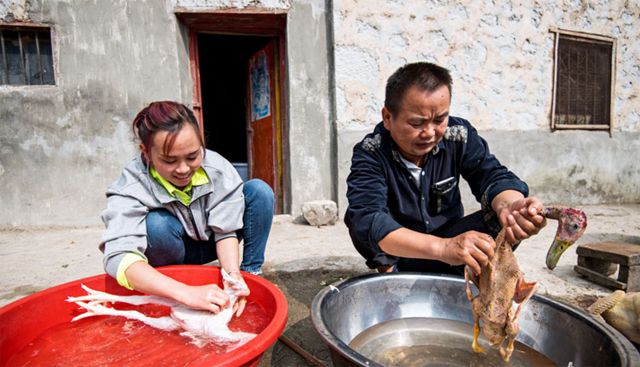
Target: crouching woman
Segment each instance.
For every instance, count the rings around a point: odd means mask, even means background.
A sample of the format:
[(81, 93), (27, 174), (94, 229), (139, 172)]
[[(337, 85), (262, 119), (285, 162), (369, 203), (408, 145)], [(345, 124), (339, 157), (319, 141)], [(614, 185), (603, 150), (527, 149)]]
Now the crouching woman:
[[(101, 215), (106, 227), (100, 248), (104, 255), (104, 270), (116, 279), (122, 286), (148, 294), (172, 299), (192, 308), (204, 309), (216, 313), (225, 307), (233, 306), (237, 316), (242, 313), (249, 290), (239, 293), (240, 299), (231, 306), (227, 294), (216, 285), (190, 286), (161, 274), (154, 267), (181, 264), (203, 264), (218, 259), (221, 267), (234, 278), (242, 281), (241, 270), (260, 275), (273, 216), (274, 195), (270, 187), (262, 181), (254, 179), (244, 183), (231, 163), (215, 152), (208, 150), (193, 112), (182, 104), (166, 101), (152, 103), (135, 117), (132, 128), (135, 140), (139, 142), (141, 154), (124, 168), (120, 178), (111, 184), (107, 191), (107, 207)], [(239, 241), (244, 238), (242, 264), (239, 259)]]

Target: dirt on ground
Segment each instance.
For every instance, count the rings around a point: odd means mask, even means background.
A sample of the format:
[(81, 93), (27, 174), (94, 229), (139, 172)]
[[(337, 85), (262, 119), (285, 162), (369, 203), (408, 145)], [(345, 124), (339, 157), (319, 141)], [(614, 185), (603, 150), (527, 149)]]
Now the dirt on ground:
[[(310, 306), (318, 292), (334, 282), (350, 277), (373, 273), (351, 244), (346, 227), (341, 220), (333, 226), (314, 227), (301, 220), (286, 216), (276, 216), (269, 239), (263, 277), (278, 286), (288, 301), (289, 313), (284, 335), (326, 365), (331, 366), (329, 348), (316, 331), (310, 319)], [(0, 307), (46, 288), (103, 273), (102, 255), (98, 249), (103, 229), (102, 225), (96, 227), (0, 230)], [(545, 267), (545, 257), (556, 230), (556, 223), (550, 220), (548, 226), (539, 234), (521, 244), (515, 254), (529, 281), (537, 281), (541, 286), (538, 293), (581, 308), (587, 307), (598, 297), (611, 293), (613, 289), (599, 285), (578, 275), (572, 268), (577, 264), (576, 245), (568, 249), (553, 272)], [(595, 205), (579, 207), (588, 215), (588, 228), (577, 244), (604, 241), (616, 241), (640, 245), (640, 204), (622, 205)], [(259, 367), (276, 366), (281, 367), (313, 365), (282, 342), (278, 340), (265, 353)]]
[[(372, 273), (368, 271), (360, 271), (356, 272), (342, 271), (335, 272), (324, 269), (315, 269), (287, 273), (271, 273), (265, 274), (264, 278), (278, 286), (288, 300), (289, 310), (288, 320), (283, 335), (326, 365), (331, 366), (330, 350), (328, 346), (316, 331), (310, 319), (310, 307), (316, 295), (324, 288), (335, 282), (351, 277)], [(281, 341), (279, 341), (266, 352), (261, 361), (259, 367), (276, 366), (314, 366), (311, 362), (307, 361), (296, 352)]]

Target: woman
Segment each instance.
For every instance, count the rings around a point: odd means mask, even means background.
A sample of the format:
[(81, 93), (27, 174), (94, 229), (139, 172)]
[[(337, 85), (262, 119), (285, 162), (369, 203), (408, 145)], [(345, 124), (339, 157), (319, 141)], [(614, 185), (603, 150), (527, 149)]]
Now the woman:
[[(104, 254), (104, 270), (119, 281), (120, 285), (145, 293), (175, 300), (189, 307), (203, 309), (216, 313), (228, 306), (229, 296), (216, 285), (190, 286), (161, 274), (154, 267), (178, 264), (202, 264), (218, 259), (221, 266), (235, 279), (242, 280), (241, 270), (260, 275), (267, 240), (273, 216), (273, 192), (267, 184), (259, 180), (251, 180), (244, 184), (233, 166), (219, 154), (207, 149), (194, 113), (182, 104), (165, 101), (152, 103), (137, 115), (132, 126), (135, 139), (139, 142), (141, 154), (123, 169), (121, 177), (110, 185), (107, 191), (107, 209), (101, 214), (106, 227), (100, 247)], [(239, 299), (233, 306), (238, 317), (243, 311), (249, 290), (238, 293)], [(239, 241), (244, 236), (242, 267), (239, 266)]]

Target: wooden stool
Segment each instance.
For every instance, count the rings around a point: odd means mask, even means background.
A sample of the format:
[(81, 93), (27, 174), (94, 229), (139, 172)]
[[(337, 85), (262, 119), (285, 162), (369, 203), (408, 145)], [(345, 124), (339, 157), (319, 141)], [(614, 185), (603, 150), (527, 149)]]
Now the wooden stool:
[[(628, 243), (612, 242), (600, 242), (596, 243), (582, 244), (577, 247), (578, 263), (574, 268), (576, 272), (599, 284), (628, 292), (633, 292), (640, 291), (640, 246)], [(619, 263), (618, 280), (608, 276), (615, 273)]]

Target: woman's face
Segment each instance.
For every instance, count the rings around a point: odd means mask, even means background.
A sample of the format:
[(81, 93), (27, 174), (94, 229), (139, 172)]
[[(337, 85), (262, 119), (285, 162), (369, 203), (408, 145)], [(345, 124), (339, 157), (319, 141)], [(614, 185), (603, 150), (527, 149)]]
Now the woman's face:
[(189, 183), (192, 177), (201, 165), (202, 157), (202, 152), (199, 138), (193, 127), (189, 124), (185, 124), (178, 132), (173, 145), (167, 155), (163, 154), (163, 145), (168, 136), (168, 131), (156, 132), (149, 152), (147, 152), (141, 143), (140, 148), (147, 159), (150, 163), (163, 178), (170, 182), (177, 188), (181, 190)]

